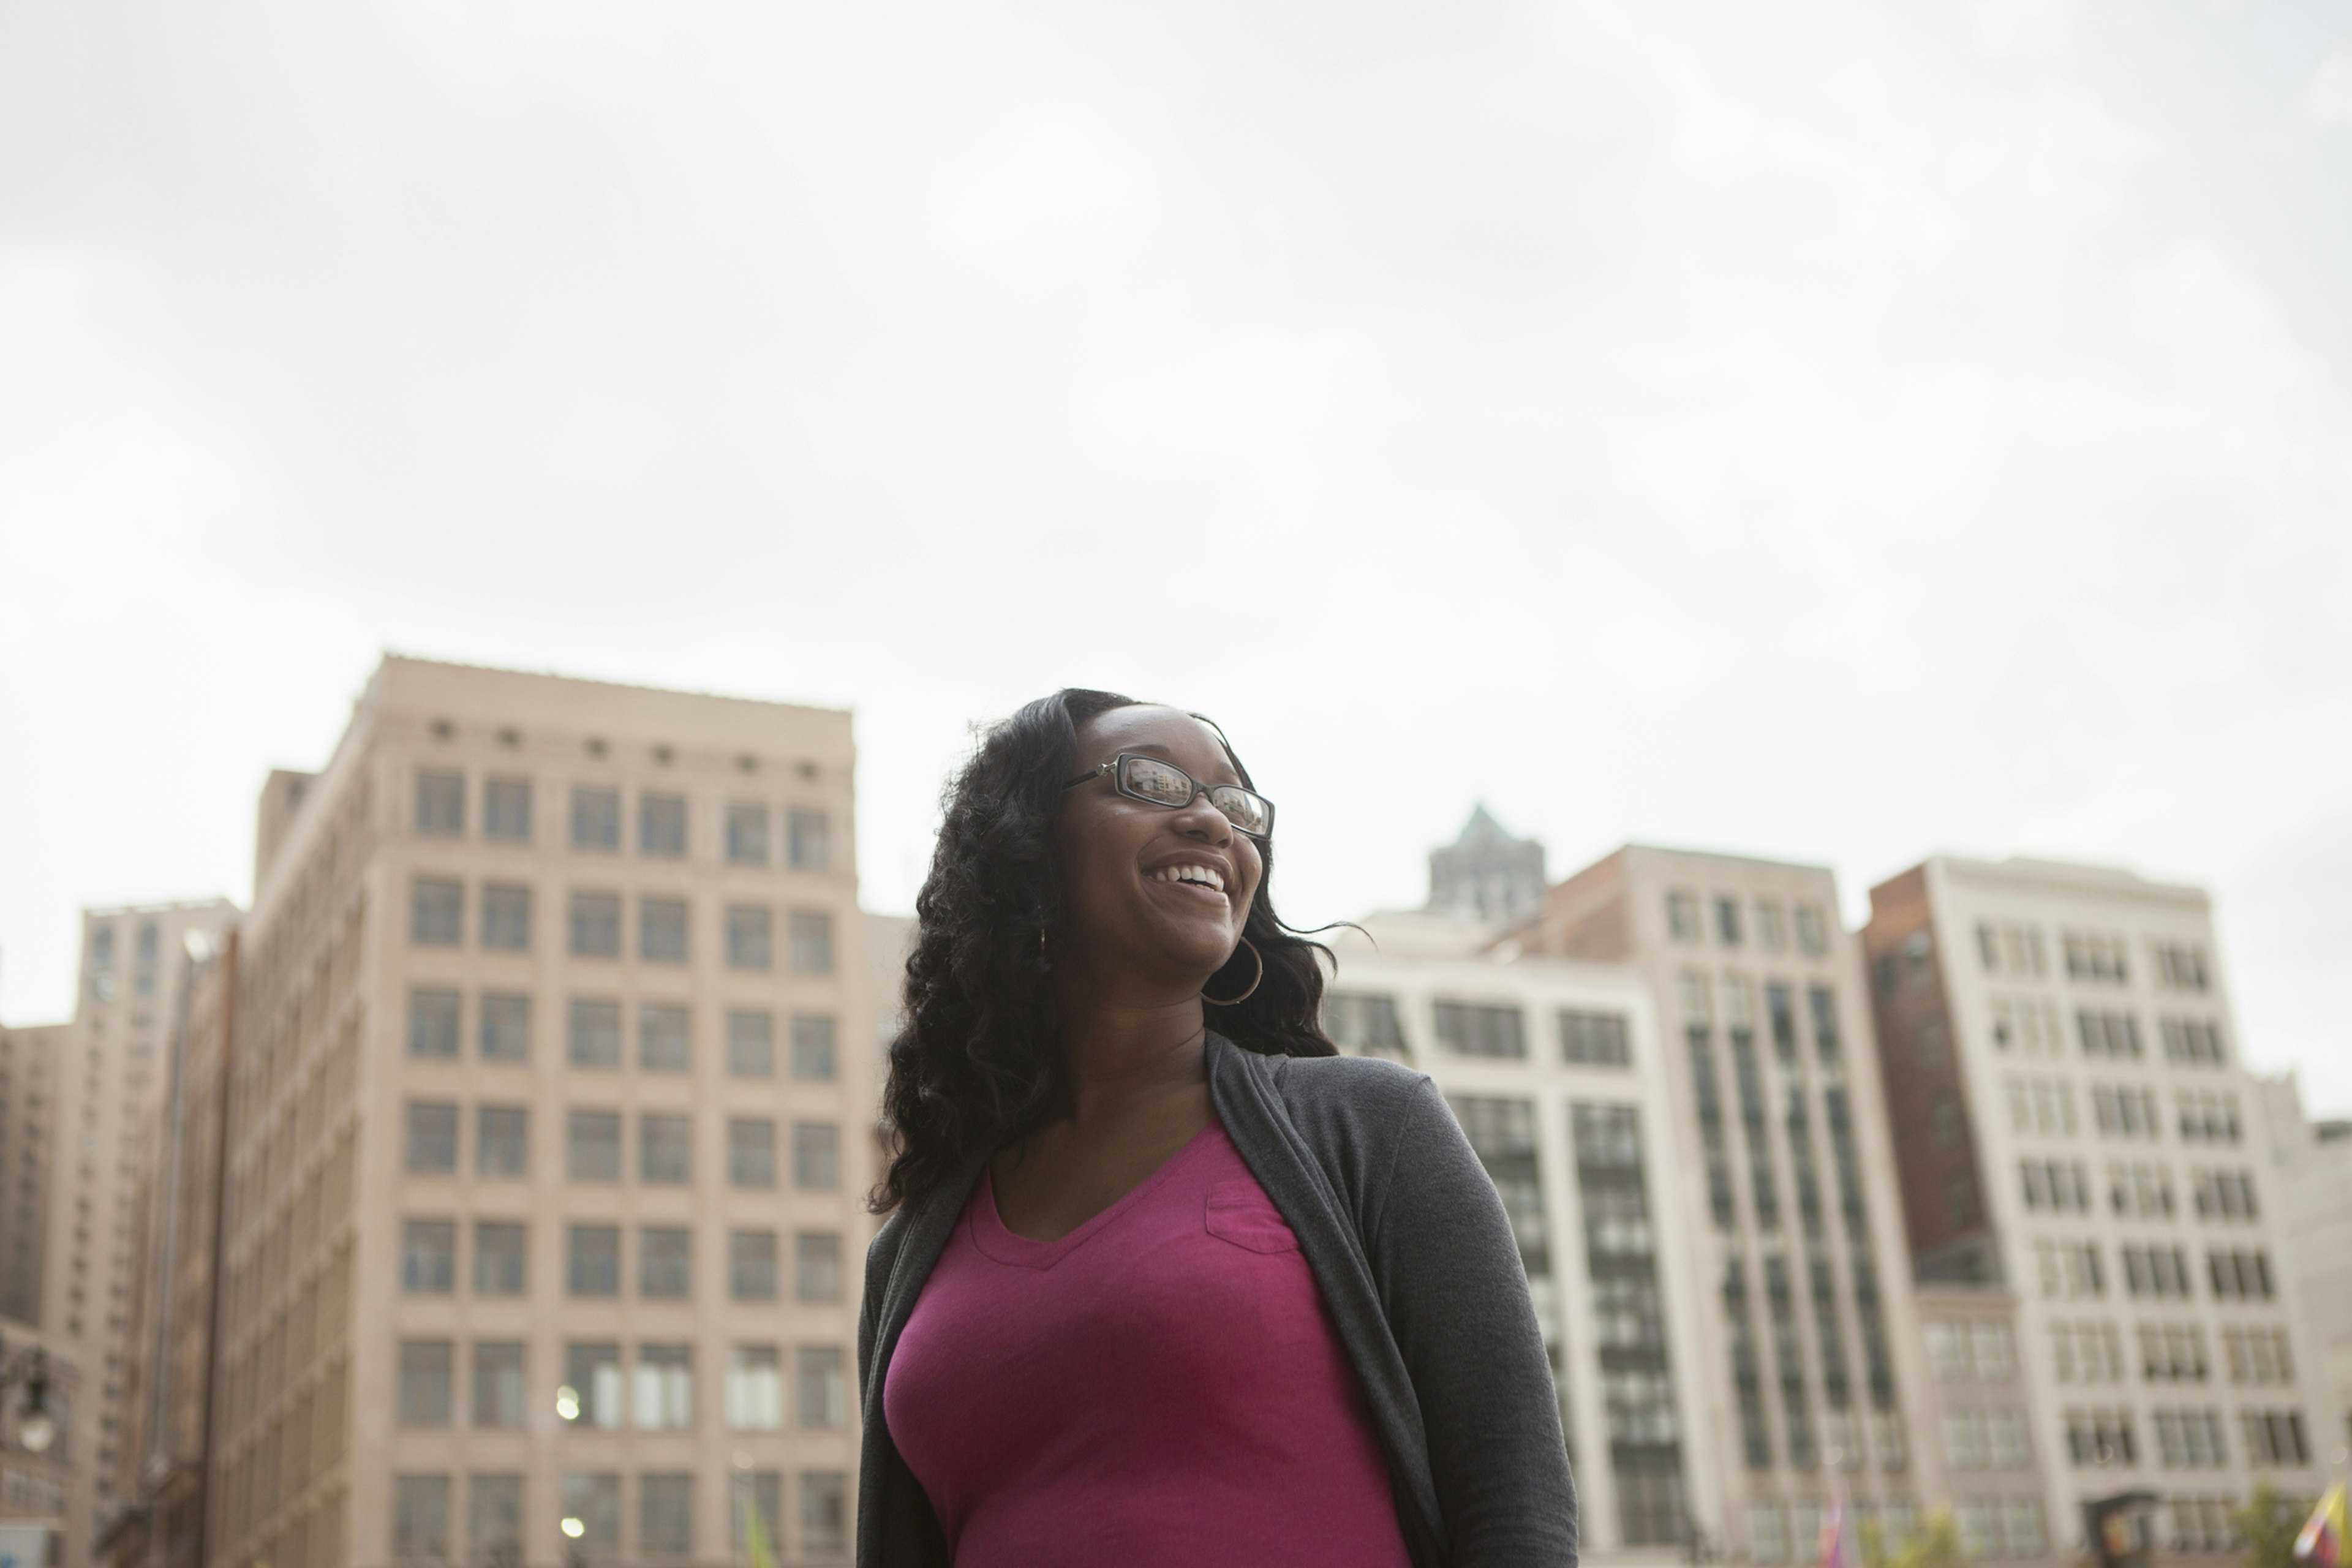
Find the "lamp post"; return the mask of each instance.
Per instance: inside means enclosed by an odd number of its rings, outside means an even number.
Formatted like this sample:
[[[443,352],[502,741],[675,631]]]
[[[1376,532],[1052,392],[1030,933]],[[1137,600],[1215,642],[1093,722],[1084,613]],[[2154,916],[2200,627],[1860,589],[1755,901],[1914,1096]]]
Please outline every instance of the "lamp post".
[[[16,1421],[16,1444],[29,1453],[42,1454],[54,1444],[58,1431],[57,1419],[48,1407],[48,1372],[45,1349],[37,1344],[26,1346],[11,1357],[0,1342],[0,1408],[5,1408],[6,1389],[20,1383],[24,1387],[23,1405]]]

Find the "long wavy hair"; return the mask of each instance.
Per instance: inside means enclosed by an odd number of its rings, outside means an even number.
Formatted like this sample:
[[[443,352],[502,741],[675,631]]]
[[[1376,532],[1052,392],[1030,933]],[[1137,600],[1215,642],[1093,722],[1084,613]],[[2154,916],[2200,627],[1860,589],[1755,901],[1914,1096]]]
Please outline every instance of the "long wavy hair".
[[[1062,918],[1050,825],[1066,782],[1078,771],[1077,728],[1101,712],[1138,704],[1129,697],[1087,689],[1066,689],[1029,703],[988,731],[944,793],[944,817],[927,879],[917,899],[917,932],[906,967],[903,1025],[889,1047],[883,1121],[892,1158],[868,1205],[877,1214],[919,1200],[968,1163],[1068,1113],[1071,1089],[1041,936]],[[1236,1005],[1215,1004],[1211,995],[1240,995],[1256,970],[1243,948],[1203,988],[1208,1025],[1244,1048],[1268,1055],[1336,1056],[1319,1019],[1327,949],[1282,923],[1268,895],[1274,859],[1271,843],[1261,842],[1265,873],[1243,930],[1264,961],[1264,981]],[[1235,774],[1253,788],[1248,772],[1218,729]]]

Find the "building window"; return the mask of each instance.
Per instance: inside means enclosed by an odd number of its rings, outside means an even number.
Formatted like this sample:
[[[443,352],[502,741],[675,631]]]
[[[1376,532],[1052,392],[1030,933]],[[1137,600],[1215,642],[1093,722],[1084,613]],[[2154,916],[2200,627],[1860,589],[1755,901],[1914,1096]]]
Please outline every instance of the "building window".
[[[2273,1295],[2273,1277],[2264,1250],[2212,1249],[2208,1252],[2209,1275],[2213,1295],[2218,1300],[2268,1300]]]
[[[684,1559],[693,1555],[693,1476],[689,1473],[648,1473],[638,1478],[640,1508],[638,1543],[641,1557]]]
[[[448,1341],[406,1341],[399,1344],[396,1405],[398,1425],[404,1427],[446,1427],[451,1424],[452,1346]]]
[[[2143,1059],[2143,1045],[2136,1016],[2128,1014],[2077,1009],[2078,1034],[2084,1057],[2136,1060]]]
[[[619,847],[621,806],[619,792],[611,789],[575,787],[571,794],[571,842],[577,848],[616,852]]]
[[[796,1015],[792,1019],[793,1078],[803,1081],[832,1081],[835,1075],[835,1021],[831,1016]]]
[[[2267,1467],[2299,1467],[2311,1462],[2300,1411],[2247,1411],[2241,1413],[2249,1465]]]
[[[1526,1053],[1522,1013],[1517,1006],[1479,1005],[1443,1000],[1433,1003],[1434,1033],[1439,1045],[1456,1055],[1524,1059]]]
[[[1812,1025],[1817,1055],[1822,1065],[1835,1065],[1841,1058],[1841,1043],[1836,1013],[1834,994],[1825,986],[1812,986],[1808,988],[1808,1006]]]
[[[450,989],[415,989],[409,993],[408,1046],[410,1056],[423,1058],[455,1058],[459,1052],[461,994]]]
[[[847,1382],[845,1356],[841,1347],[827,1345],[799,1347],[795,1352],[795,1380],[797,1386],[796,1425],[806,1429],[840,1429],[847,1425]]]
[[[691,1232],[685,1227],[649,1226],[640,1229],[640,1298],[647,1300],[688,1300],[691,1294]]]
[[[776,1148],[775,1125],[772,1120],[761,1119],[731,1119],[729,1123],[729,1170],[730,1185],[750,1188],[773,1188],[776,1181]]]
[[[569,1423],[606,1430],[619,1429],[623,1423],[623,1389],[618,1346],[611,1343],[572,1343],[566,1346],[564,1383],[558,1394],[558,1414]]]
[[[2061,945],[2069,979],[2121,984],[2127,983],[2128,975],[2124,938],[2097,932],[2063,931]]]
[[[681,858],[687,853],[687,804],[683,795],[646,793],[640,796],[639,821],[639,850],[644,855],[668,858]]]
[[[805,974],[828,974],[834,971],[834,925],[831,914],[820,911],[794,910],[789,914],[787,931],[788,963],[792,973]]]
[[[479,1047],[481,1058],[486,1061],[520,1062],[529,1059],[530,1024],[530,999],[527,994],[486,993],[479,999]]]
[[[779,1351],[772,1345],[736,1346],[731,1350],[723,1390],[724,1415],[730,1430],[777,1430],[782,1426],[782,1391]]]
[[[1364,1054],[1406,1057],[1409,1053],[1403,1037],[1395,999],[1391,995],[1326,992],[1323,1000],[1323,1026],[1328,1036],[1344,1049]]]
[[[645,1113],[639,1117],[640,1179],[648,1184],[685,1184],[690,1181],[690,1118],[685,1115]]]
[[[682,1344],[644,1344],[638,1349],[634,1395],[635,1426],[644,1430],[689,1430],[693,1424],[692,1347]]]
[[[478,1178],[522,1177],[528,1174],[528,1108],[518,1106],[481,1105],[477,1111],[478,1131],[476,1173]]]
[[[801,1552],[807,1558],[835,1558],[846,1556],[848,1551],[847,1475],[839,1471],[804,1471],[799,1475]]]
[[[646,962],[683,963],[688,959],[688,905],[684,900],[648,898],[639,899],[640,958]]]
[[[394,1477],[392,1557],[404,1562],[447,1562],[448,1554],[449,1478],[446,1475],[403,1474]]]
[[[477,1563],[520,1563],[522,1534],[522,1476],[510,1473],[474,1474],[468,1478],[468,1549],[470,1561]]]
[[[737,802],[729,805],[726,820],[726,855],[729,862],[739,865],[763,866],[769,862],[769,839],[770,812],[763,804]]]
[[[772,1078],[774,1073],[774,1022],[772,1014],[763,1010],[733,1010],[727,1015],[728,1069],[730,1076],[741,1078]]]
[[[1799,903],[1793,909],[1793,923],[1798,946],[1801,952],[1811,956],[1820,956],[1826,952],[1826,927],[1820,906],[1810,903]]]
[[[567,1175],[570,1180],[583,1182],[618,1182],[621,1174],[621,1138],[620,1117],[617,1112],[573,1110],[567,1116]]]
[[[734,1230],[729,1234],[730,1296],[736,1300],[768,1301],[776,1300],[778,1291],[777,1235],[772,1230]]]
[[[454,1173],[457,1168],[457,1108],[454,1103],[409,1101],[405,1107],[405,1169],[412,1173]]]
[[[795,1300],[803,1302],[830,1302],[841,1300],[842,1278],[840,1237],[831,1232],[804,1232],[795,1235]]]
[[[2174,1063],[2211,1066],[2224,1066],[2228,1059],[2218,1025],[2210,1020],[2172,1017],[2159,1019],[2159,1033],[2166,1059]]]
[[[451,879],[419,878],[413,882],[412,903],[412,941],[420,945],[455,946],[463,943],[463,883]]]
[[[1754,916],[1758,945],[1767,952],[1779,952],[1786,946],[1786,921],[1783,908],[1777,902],[1759,900],[1755,904]]]
[[[1622,1015],[1564,1011],[1557,1015],[1564,1060],[1571,1064],[1624,1066],[1629,1064],[1628,1020]]]
[[[521,1223],[481,1221],[475,1224],[475,1293],[485,1296],[509,1297],[525,1295],[527,1285],[527,1227]]]
[[[473,1348],[473,1395],[472,1423],[476,1427],[495,1428],[520,1427],[525,1425],[524,1347],[520,1342],[478,1342]]]
[[[569,899],[569,935],[571,954],[576,957],[617,958],[620,951],[620,899],[613,893],[572,891]]]
[[[1724,946],[1736,947],[1741,945],[1742,936],[1739,902],[1732,898],[1717,896],[1714,900],[1717,941]]]
[[[833,1123],[797,1121],[793,1126],[793,1161],[794,1187],[805,1191],[831,1191],[838,1189],[838,1131]]]
[[[617,1558],[621,1552],[621,1478],[615,1473],[573,1473],[562,1476],[562,1530],[568,1542],[567,1549],[591,1560]]]
[[[1700,941],[1702,933],[1696,894],[1685,891],[1669,891],[1666,896],[1667,924],[1671,940],[1682,942],[1695,942]]]
[[[527,844],[531,837],[532,785],[528,779],[493,777],[485,782],[484,833],[487,838]]]
[[[620,1237],[618,1226],[574,1224],[567,1227],[567,1291],[577,1297],[614,1297],[619,1294]]]
[[[814,871],[826,870],[829,865],[829,837],[827,817],[824,811],[794,806],[788,811],[787,819],[790,863],[793,868]]]
[[[486,948],[527,952],[531,942],[531,889],[522,885],[488,883],[483,886],[481,942]]]
[[[1532,1279],[1548,1274],[1549,1268],[1532,1101],[1519,1098],[1449,1096],[1449,1104],[1499,1194],[1515,1233],[1526,1272]]]
[[[415,827],[419,834],[447,837],[461,836],[465,830],[467,781],[462,773],[436,771],[420,771],[416,777]]]
[[[408,1219],[403,1223],[401,1264],[402,1289],[408,1293],[448,1293],[454,1290],[456,1228],[453,1221]]]
[[[639,1066],[643,1070],[682,1073],[690,1070],[691,1045],[690,1014],[686,1005],[647,1003],[639,1005]]]
[[[2210,980],[2204,949],[2192,945],[2159,943],[2151,945],[2159,983],[2169,988],[2202,993],[2209,989]]]
[[[730,905],[725,911],[726,962],[732,969],[763,972],[772,968],[772,911],[764,905]]]
[[[617,1068],[620,1064],[620,1005],[615,1000],[572,998],[568,1006],[567,1055],[572,1065],[596,1068]]]

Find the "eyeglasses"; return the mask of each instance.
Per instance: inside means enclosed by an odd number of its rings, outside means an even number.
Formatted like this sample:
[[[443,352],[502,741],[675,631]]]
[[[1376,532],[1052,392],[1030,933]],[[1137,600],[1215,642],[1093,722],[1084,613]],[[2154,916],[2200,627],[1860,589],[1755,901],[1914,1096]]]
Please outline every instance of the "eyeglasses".
[[[1203,785],[1176,765],[1160,759],[1139,753],[1125,752],[1065,784],[1065,791],[1107,773],[1112,776],[1118,794],[1168,809],[1182,809],[1203,794],[1237,830],[1261,839],[1269,838],[1275,812],[1273,804],[1249,789],[1235,785]]]

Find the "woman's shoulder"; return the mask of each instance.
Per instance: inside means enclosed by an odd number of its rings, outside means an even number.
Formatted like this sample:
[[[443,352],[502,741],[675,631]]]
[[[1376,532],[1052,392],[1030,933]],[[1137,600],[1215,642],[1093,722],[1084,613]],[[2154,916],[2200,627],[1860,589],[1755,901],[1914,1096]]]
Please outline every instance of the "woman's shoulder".
[[[1385,1166],[1402,1143],[1417,1142],[1416,1130],[1433,1118],[1452,1127],[1452,1119],[1427,1075],[1392,1060],[1352,1056],[1296,1057],[1256,1054],[1229,1044],[1230,1058],[1258,1083],[1327,1170],[1344,1170],[1362,1178]]]

